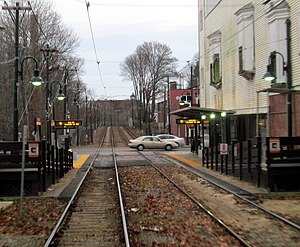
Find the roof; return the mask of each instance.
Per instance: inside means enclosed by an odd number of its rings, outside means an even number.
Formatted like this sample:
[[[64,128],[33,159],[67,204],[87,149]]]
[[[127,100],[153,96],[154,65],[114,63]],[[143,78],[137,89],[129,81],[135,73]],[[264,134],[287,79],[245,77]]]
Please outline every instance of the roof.
[[[298,90],[289,89],[283,88],[265,88],[267,89],[263,89],[256,92],[258,93],[262,93],[263,92],[270,93],[274,93],[285,94],[290,92],[291,93],[297,93],[300,91]]]
[[[201,115],[206,115],[212,113],[217,113],[226,112],[226,114],[234,114],[235,112],[236,111],[229,110],[225,110],[209,108],[203,108],[196,106],[189,106],[191,107],[187,107],[183,108],[170,112],[170,114],[175,115],[182,117],[195,118],[200,118]]]

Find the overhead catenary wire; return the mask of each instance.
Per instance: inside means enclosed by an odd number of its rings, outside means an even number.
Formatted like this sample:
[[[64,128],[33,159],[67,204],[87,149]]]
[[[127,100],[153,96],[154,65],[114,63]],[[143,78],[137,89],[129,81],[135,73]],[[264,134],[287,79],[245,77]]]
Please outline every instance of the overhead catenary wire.
[[[98,58],[96,46],[94,36],[92,27],[91,20],[89,12],[90,3],[85,0],[86,8],[88,17],[89,25],[90,30],[91,34],[92,41],[95,55],[97,67],[100,78],[100,80],[104,90],[104,94],[106,95],[106,88],[104,84],[100,68],[100,60]]]

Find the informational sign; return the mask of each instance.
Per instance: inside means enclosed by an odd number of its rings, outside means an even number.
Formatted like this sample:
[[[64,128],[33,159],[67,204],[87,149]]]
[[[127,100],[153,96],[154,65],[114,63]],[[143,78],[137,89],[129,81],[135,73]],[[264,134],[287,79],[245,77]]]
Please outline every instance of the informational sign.
[[[220,154],[223,155],[227,155],[228,153],[228,144],[226,143],[220,143]]]
[[[193,124],[187,124],[188,128],[190,129],[194,129],[195,127],[195,125]]]
[[[209,134],[204,134],[204,147],[209,147],[210,143],[209,142]]]
[[[28,145],[29,151],[28,156],[31,158],[35,158],[39,157],[39,143],[37,142],[29,142]]]
[[[270,153],[279,153],[280,151],[280,139],[278,138],[270,138],[269,141],[269,147]]]
[[[81,126],[82,124],[82,120],[61,120],[59,121],[55,121],[55,127],[62,128],[74,128],[78,126]]]
[[[176,119],[176,123],[179,124],[200,124],[201,122],[200,120],[194,119]]]

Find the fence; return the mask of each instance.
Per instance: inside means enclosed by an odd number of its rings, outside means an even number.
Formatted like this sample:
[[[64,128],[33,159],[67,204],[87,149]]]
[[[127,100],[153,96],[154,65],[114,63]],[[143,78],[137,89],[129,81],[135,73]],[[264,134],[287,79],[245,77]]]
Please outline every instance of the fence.
[[[261,145],[259,137],[258,139],[250,139],[239,143],[235,141],[228,145],[226,154],[221,154],[220,149],[220,144],[213,147],[203,147],[202,157],[203,165],[208,168],[213,169],[222,173],[236,177],[240,180],[242,180],[250,182],[255,183],[260,187],[261,170],[260,172],[259,166],[261,162]]]
[[[202,160],[205,167],[236,177],[240,180],[242,180],[256,184],[259,187],[264,187],[271,191],[294,191],[300,189],[300,137],[268,137],[263,140],[259,138],[255,139],[251,139],[241,142],[236,142],[234,141],[228,145],[227,154],[221,154],[219,145],[203,148],[202,156]]]

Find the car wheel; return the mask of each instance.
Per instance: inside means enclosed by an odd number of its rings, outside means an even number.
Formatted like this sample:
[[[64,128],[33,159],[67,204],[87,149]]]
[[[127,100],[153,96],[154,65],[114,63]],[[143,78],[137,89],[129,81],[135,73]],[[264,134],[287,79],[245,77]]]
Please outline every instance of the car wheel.
[[[166,145],[165,148],[166,151],[171,151],[172,150],[172,146],[170,145]]]
[[[138,151],[143,151],[144,147],[143,145],[138,145],[137,148]]]

